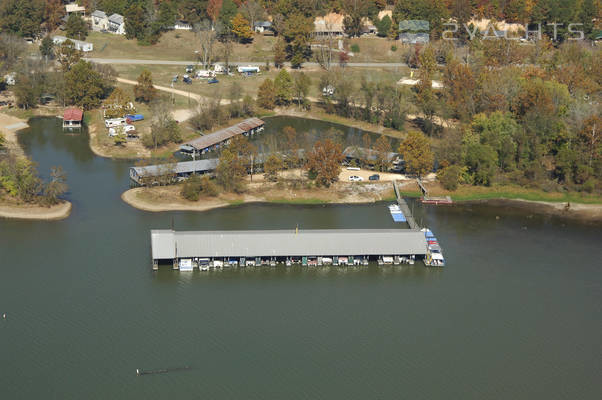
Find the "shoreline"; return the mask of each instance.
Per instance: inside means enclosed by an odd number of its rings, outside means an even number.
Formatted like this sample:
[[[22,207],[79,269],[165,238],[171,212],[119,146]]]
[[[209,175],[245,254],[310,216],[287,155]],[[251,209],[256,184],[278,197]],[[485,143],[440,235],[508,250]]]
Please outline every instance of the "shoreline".
[[[351,193],[346,193],[337,197],[333,197],[334,188],[315,190],[317,189],[297,190],[293,191],[288,189],[272,190],[268,187],[253,187],[248,193],[238,194],[225,193],[215,197],[202,197],[197,201],[188,201],[179,195],[180,185],[147,188],[143,187],[133,188],[122,193],[121,198],[124,202],[134,208],[144,211],[154,212],[187,211],[201,212],[231,206],[254,203],[303,205],[348,204],[368,204],[380,201],[392,201],[394,196],[392,185],[384,184],[373,190],[362,191]]]
[[[70,215],[72,208],[72,204],[68,201],[64,201],[54,206],[47,207],[36,205],[9,205],[4,203],[0,203],[0,218],[23,220],[54,221],[66,219]]]
[[[0,218],[47,221],[61,220],[66,218],[70,215],[72,207],[72,203],[65,200],[55,206],[47,207],[37,205],[8,203],[0,199]],[[4,135],[8,144],[7,147],[10,152],[14,152],[17,157],[27,157],[23,149],[19,144],[18,139],[18,132],[29,127],[28,121],[5,113],[0,110],[0,130]]]
[[[489,199],[469,200],[461,200],[456,202],[461,205],[484,205],[496,207],[510,207],[528,211],[538,214],[551,215],[566,218],[577,219],[590,222],[602,222],[602,204],[591,204],[570,202],[569,209],[566,208],[567,202],[555,202],[528,200],[517,198],[513,199],[507,198],[493,198]]]

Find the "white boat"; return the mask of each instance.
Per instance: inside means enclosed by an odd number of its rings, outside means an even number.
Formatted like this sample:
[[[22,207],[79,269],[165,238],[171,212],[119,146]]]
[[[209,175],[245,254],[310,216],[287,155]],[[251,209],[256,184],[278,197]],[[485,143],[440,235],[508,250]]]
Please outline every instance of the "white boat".
[[[179,264],[179,270],[182,271],[192,271],[193,269],[193,264],[192,259],[180,259]]]
[[[216,268],[222,268],[223,266],[223,261],[219,260],[214,260],[213,263],[213,267]]]
[[[333,263],[333,259],[329,257],[322,257],[322,261],[323,265],[331,265]]]

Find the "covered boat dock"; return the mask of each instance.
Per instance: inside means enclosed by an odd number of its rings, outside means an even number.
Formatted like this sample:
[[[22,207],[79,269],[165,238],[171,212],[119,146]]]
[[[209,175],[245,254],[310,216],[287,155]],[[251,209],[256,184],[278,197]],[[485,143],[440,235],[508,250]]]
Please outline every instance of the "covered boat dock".
[[[264,128],[265,123],[263,120],[256,118],[249,118],[237,124],[200,137],[189,141],[183,144],[180,148],[182,152],[202,154],[217,149],[223,145],[228,144],[231,139],[239,135],[249,136],[262,131]]]
[[[219,268],[223,266],[274,265],[281,263],[288,265],[296,263],[304,265],[367,265],[371,260],[381,264],[398,263],[403,259],[412,259],[427,255],[427,243],[424,233],[419,230],[389,229],[362,229],[344,230],[255,230],[233,231],[193,231],[151,230],[151,246],[153,269],[158,269],[159,263],[168,263],[178,270],[182,260],[187,260],[182,264],[189,265],[189,259],[194,267]]]

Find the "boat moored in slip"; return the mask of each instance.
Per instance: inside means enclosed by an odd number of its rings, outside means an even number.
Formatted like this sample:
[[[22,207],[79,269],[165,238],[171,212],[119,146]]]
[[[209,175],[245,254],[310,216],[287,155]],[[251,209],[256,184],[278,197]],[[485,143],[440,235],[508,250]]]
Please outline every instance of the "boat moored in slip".
[[[425,237],[427,242],[427,252],[423,260],[425,266],[434,267],[441,267],[445,266],[445,260],[443,255],[442,250],[437,239],[434,235],[430,230],[425,228],[426,229],[421,230],[425,233]]]

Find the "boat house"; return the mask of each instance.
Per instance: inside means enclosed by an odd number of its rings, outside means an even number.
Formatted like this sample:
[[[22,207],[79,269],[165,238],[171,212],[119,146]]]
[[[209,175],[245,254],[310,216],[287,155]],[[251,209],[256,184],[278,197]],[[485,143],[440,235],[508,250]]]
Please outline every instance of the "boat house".
[[[189,141],[183,144],[180,148],[181,152],[202,154],[216,149],[229,143],[232,138],[239,135],[250,136],[256,133],[263,131],[265,123],[263,120],[256,118],[249,118],[235,125]]]
[[[82,125],[83,117],[83,110],[76,108],[69,108],[64,111],[63,120],[63,129],[71,129],[76,128],[80,129]]]
[[[413,257],[424,257],[427,253],[427,244],[424,232],[410,229],[302,230],[291,230],[210,231],[193,231],[151,230],[151,246],[153,269],[157,269],[160,262],[169,262],[177,270],[183,259],[187,265],[191,262],[201,268],[204,264],[216,267],[227,265],[274,265],[278,263],[299,263],[303,265],[329,265],[366,264],[370,261],[386,262],[386,260],[404,256]]]
[[[135,183],[142,186],[159,184],[163,182],[168,183],[185,179],[194,174],[198,175],[209,174],[213,173],[217,167],[219,159],[202,159],[204,160],[187,161],[170,164],[166,164],[130,167],[129,177]]]

